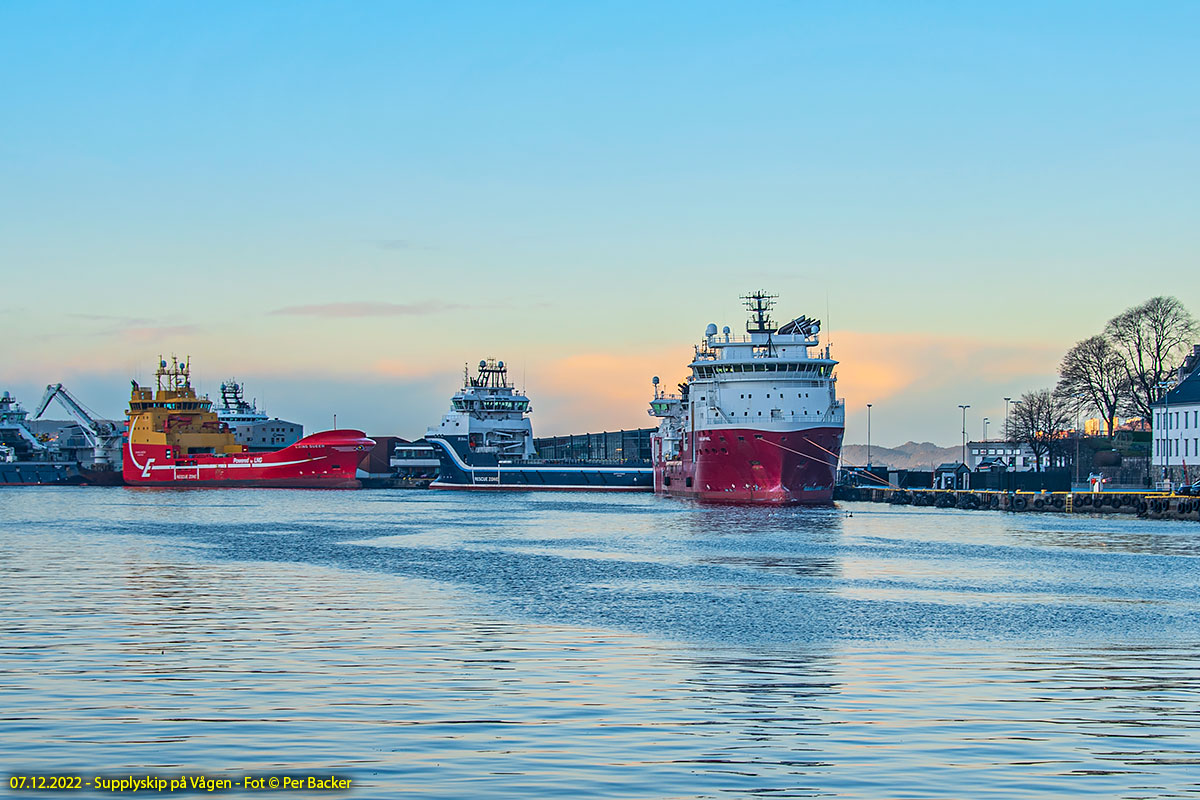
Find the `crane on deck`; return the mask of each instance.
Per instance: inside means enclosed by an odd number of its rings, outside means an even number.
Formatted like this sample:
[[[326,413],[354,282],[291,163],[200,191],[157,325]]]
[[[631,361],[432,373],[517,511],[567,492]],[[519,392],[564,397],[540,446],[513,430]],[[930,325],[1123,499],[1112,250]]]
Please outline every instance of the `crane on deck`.
[[[93,451],[93,466],[120,469],[123,438],[123,432],[115,422],[98,417],[95,413],[90,411],[71,394],[63,385],[61,383],[48,386],[32,418],[39,419],[52,401],[57,400],[80,429]]]

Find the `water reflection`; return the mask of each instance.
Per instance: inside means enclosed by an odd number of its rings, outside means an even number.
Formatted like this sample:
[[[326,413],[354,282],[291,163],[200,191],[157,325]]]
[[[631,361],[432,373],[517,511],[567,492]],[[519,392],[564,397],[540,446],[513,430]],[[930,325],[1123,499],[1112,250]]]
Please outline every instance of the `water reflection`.
[[[1200,613],[1194,558],[1169,548],[1106,550],[1070,539],[1189,535],[1129,520],[1114,529],[1056,531],[1000,514],[889,513],[705,508],[648,498],[474,497],[413,493],[192,492],[188,493],[15,492],[0,509],[0,689],[0,747],[28,771],[203,770],[219,773],[336,771],[356,776],[355,796],[706,797],[753,794],[786,797],[1130,797],[1196,795],[1200,754]]]

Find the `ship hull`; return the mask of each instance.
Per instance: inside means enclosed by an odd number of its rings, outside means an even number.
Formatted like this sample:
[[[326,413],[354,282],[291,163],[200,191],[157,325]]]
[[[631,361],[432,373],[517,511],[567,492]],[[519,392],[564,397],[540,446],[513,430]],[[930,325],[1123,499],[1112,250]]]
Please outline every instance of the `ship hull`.
[[[18,461],[16,462],[0,462],[0,486],[68,485],[79,485],[86,482],[78,464],[74,462],[54,462]]]
[[[473,454],[466,450],[465,442],[453,442],[446,438],[430,438],[440,461],[439,475],[429,488],[463,490],[566,491],[650,492],[653,488],[653,468],[648,464],[613,465],[609,462],[574,462],[569,464],[529,461],[503,463],[494,456]]]
[[[695,447],[685,447],[679,460],[656,459],[654,488],[658,494],[696,499],[702,502],[779,505],[826,505],[831,504],[843,431],[841,427],[828,426],[786,431],[759,430],[751,428],[727,428],[697,431],[690,436]]]
[[[335,430],[313,434],[281,450],[266,452],[250,452],[225,456],[194,454],[184,458],[174,458],[167,445],[125,443],[123,478],[128,485],[135,486],[356,489],[362,486],[356,476],[356,467],[375,443],[359,430]]]

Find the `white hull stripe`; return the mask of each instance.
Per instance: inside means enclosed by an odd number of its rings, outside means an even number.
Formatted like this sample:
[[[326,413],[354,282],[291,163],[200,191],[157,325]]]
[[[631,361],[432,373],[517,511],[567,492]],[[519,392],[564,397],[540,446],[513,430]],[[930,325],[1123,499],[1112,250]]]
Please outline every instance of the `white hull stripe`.
[[[258,468],[262,469],[297,465],[315,462],[329,457],[324,455],[299,460],[282,462],[256,463],[210,463],[187,466],[170,464],[158,465],[153,464],[154,459],[149,459],[146,464],[139,463],[134,455],[133,449],[130,444],[127,448],[131,461],[137,469],[145,475],[153,471],[177,471],[181,470],[186,471],[202,469],[229,469]]]
[[[491,474],[498,472],[518,473],[523,472],[599,472],[629,474],[652,474],[654,468],[633,466],[627,467],[588,467],[551,465],[525,466],[472,467],[465,463],[454,448],[442,438],[431,438],[426,441],[439,443],[445,448],[456,465],[465,472],[472,473],[477,472]]]
[[[456,484],[433,481],[428,488],[454,490],[487,490],[522,491],[526,490],[547,491],[632,491],[649,492],[653,491],[653,487],[649,485],[633,486],[575,485],[505,484]]]

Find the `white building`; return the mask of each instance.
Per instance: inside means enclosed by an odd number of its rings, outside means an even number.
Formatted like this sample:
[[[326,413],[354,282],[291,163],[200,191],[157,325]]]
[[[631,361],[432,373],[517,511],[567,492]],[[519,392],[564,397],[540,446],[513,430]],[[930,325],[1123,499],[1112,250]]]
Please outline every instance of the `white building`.
[[[1160,475],[1164,473],[1175,483],[1200,476],[1200,424],[1200,368],[1200,345],[1196,345],[1179,370],[1177,385],[1152,406],[1154,413],[1152,424],[1153,449],[1152,468]]]
[[[987,441],[973,441],[968,443],[967,465],[973,471],[977,469],[981,462],[998,460],[1014,471],[1029,471],[1035,469],[1035,457],[1028,444],[993,440]],[[1048,456],[1042,455],[1042,469],[1048,468],[1050,464]]]

